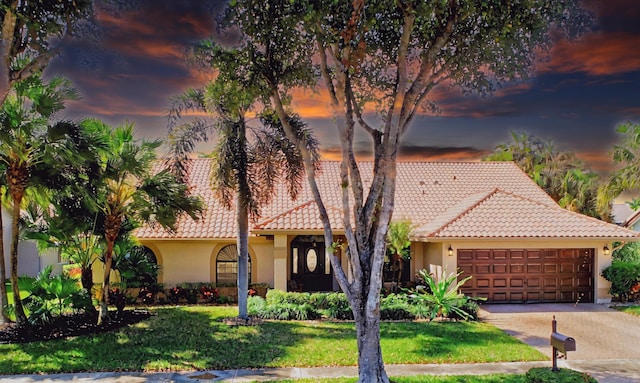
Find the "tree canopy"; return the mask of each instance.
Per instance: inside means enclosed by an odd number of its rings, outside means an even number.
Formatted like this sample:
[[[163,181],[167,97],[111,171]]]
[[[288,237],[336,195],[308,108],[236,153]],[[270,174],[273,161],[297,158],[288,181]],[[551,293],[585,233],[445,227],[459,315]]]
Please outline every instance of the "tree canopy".
[[[532,136],[524,132],[511,132],[512,141],[498,145],[493,152],[483,157],[483,161],[513,161],[559,204],[566,209],[598,218],[608,219],[609,209],[598,210],[597,203],[597,195],[600,182],[600,177],[594,172],[588,169],[584,163],[572,152],[562,151],[557,150],[552,141],[544,141],[536,136]]]
[[[212,43],[203,51],[213,57],[229,57],[223,63],[211,60],[219,74],[234,70],[246,81],[259,82],[264,89],[290,140],[300,147],[324,227],[325,242],[333,243],[333,229],[315,181],[309,153],[294,136],[286,121],[288,101],[295,96],[291,88],[297,86],[314,86],[317,79],[328,94],[342,148],[341,177],[343,224],[349,246],[347,255],[353,278],[349,278],[336,256],[328,253],[338,283],[347,296],[355,316],[359,354],[359,382],[388,382],[379,345],[379,308],[386,235],[394,206],[396,163],[400,139],[407,130],[415,116],[435,102],[431,92],[438,86],[455,86],[466,92],[488,94],[501,86],[529,78],[540,55],[549,54],[553,34],[576,38],[584,31],[593,16],[577,1],[525,0],[506,3],[498,0],[400,1],[278,1],[236,0],[229,3],[227,30],[240,31],[239,45],[230,50]],[[353,149],[355,127],[361,127],[372,139],[374,158],[371,186],[365,186]]]

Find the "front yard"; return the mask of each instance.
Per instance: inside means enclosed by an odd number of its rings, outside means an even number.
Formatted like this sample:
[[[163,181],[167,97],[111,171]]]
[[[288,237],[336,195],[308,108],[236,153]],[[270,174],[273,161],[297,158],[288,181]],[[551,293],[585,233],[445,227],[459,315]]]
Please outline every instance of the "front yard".
[[[237,316],[237,308],[216,306],[152,307],[152,318],[131,327],[104,334],[74,337],[65,340],[19,344],[0,344],[0,374],[6,374],[128,370],[135,371],[199,370],[274,367],[348,366],[357,364],[357,352],[353,322],[319,321],[268,321],[256,326],[231,326],[222,322],[223,318]],[[486,323],[464,322],[384,322],[381,327],[383,356],[386,364],[443,363],[471,363],[546,360],[544,355]]]

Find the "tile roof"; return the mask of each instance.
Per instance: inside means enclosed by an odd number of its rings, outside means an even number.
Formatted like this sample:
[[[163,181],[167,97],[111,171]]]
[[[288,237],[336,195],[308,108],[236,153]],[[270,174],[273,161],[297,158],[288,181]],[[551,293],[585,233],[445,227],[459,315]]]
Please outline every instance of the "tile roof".
[[[612,224],[566,210],[557,205],[553,206],[544,204],[510,193],[496,189],[480,198],[476,195],[454,206],[431,222],[416,229],[412,234],[414,239],[419,240],[454,238],[631,238],[637,236],[633,232]]]
[[[417,227],[416,236],[422,238],[440,238],[453,236],[466,238],[546,237],[628,237],[633,232],[561,209],[553,200],[512,162],[398,162],[397,167],[397,183],[394,219],[410,219]],[[182,216],[175,233],[169,233],[157,227],[143,227],[135,233],[140,239],[163,238],[192,238],[197,239],[234,238],[236,234],[235,209],[228,210],[215,200],[209,183],[210,159],[194,159],[189,173],[189,181],[195,193],[203,198],[207,207],[204,216],[197,222]],[[304,181],[296,201],[290,199],[284,182],[278,185],[271,203],[263,207],[261,218],[253,223],[252,231],[263,233],[292,230],[322,231],[322,225],[309,185]],[[316,178],[334,229],[342,230],[341,211],[340,163],[335,161],[322,162],[322,171]],[[361,162],[360,167],[365,185],[371,184],[373,162]],[[527,231],[524,223],[517,225],[519,231],[516,236],[513,222],[529,222]],[[565,225],[550,225],[550,221],[560,218]]]

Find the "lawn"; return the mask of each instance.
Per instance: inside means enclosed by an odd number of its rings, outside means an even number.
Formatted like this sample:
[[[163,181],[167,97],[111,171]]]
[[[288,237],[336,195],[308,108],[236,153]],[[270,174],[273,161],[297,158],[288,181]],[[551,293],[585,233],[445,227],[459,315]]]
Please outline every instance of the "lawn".
[[[524,375],[508,374],[501,374],[498,375],[464,376],[425,376],[427,375],[415,376],[391,377],[394,383],[524,383]],[[332,378],[330,379],[306,379],[284,380],[276,380],[266,382],[289,383],[353,383],[357,381],[357,378]]]
[[[151,309],[154,315],[147,321],[110,333],[78,337],[59,341],[39,342],[27,344],[0,344],[0,374],[130,370],[135,371],[200,370],[268,367],[350,366],[357,364],[357,352],[353,322],[321,322],[267,321],[258,326],[230,326],[222,322],[222,318],[237,316],[237,307],[192,306],[188,307],[160,307]],[[544,355],[486,323],[454,322],[441,323],[415,322],[384,322],[381,328],[383,356],[386,364],[443,363],[468,363],[546,360]]]
[[[636,305],[634,306],[614,306],[615,309],[626,313],[638,316],[640,316],[640,306]]]

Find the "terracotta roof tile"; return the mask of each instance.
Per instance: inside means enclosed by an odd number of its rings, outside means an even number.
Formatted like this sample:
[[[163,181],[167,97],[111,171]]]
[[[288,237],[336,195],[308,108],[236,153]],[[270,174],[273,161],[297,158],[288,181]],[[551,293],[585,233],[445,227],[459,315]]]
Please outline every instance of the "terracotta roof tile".
[[[425,238],[452,236],[468,238],[524,236],[545,237],[627,237],[629,233],[613,230],[616,226],[563,210],[553,200],[512,162],[398,162],[397,167],[397,184],[394,219],[408,219],[421,228],[415,234]],[[228,210],[214,199],[209,180],[211,159],[193,159],[188,179],[195,193],[205,200],[206,212],[198,222],[184,216],[180,219],[176,233],[169,233],[158,227],[143,227],[136,232],[140,239],[161,238],[234,238],[236,234],[235,208]],[[309,185],[304,181],[295,201],[289,197],[285,183],[278,185],[270,204],[263,207],[261,218],[253,224],[252,231],[303,230],[323,230]],[[322,170],[316,179],[334,229],[341,230],[342,189],[340,185],[340,162],[322,162]],[[371,182],[373,167],[372,162],[361,162],[359,167],[366,185]]]

